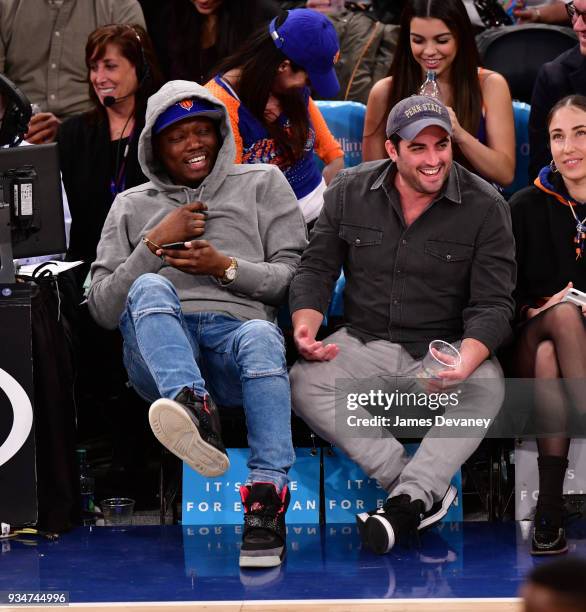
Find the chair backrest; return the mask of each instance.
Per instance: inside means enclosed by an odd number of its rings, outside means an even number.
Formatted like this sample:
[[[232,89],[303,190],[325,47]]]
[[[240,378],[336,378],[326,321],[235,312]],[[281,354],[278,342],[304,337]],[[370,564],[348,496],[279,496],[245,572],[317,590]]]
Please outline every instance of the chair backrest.
[[[514,179],[512,184],[504,189],[504,195],[508,198],[517,191],[527,186],[529,182],[529,135],[528,128],[530,112],[531,108],[529,104],[515,100],[513,104],[514,119],[516,146],[516,162]]]
[[[541,24],[525,24],[514,26],[493,28],[479,34],[476,39],[483,66],[501,73],[508,82],[513,98],[530,104],[533,87],[538,71],[544,63],[552,60],[563,52],[576,45],[577,41],[576,36],[571,28]]]
[[[344,152],[344,161],[346,167],[351,167],[357,165],[362,162],[362,138],[366,106],[360,102],[342,101],[323,101],[319,100],[316,104],[321,112],[327,124],[329,129],[341,145]]]

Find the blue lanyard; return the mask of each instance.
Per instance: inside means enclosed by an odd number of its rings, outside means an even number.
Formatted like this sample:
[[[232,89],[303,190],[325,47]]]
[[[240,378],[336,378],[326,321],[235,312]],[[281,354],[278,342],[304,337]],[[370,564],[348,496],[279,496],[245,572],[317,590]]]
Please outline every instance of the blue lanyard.
[[[113,199],[118,194],[125,190],[126,180],[126,167],[129,150],[134,131],[134,128],[128,137],[127,143],[126,143],[120,165],[118,168],[118,153],[116,156],[116,164],[115,173],[117,170],[117,176],[111,176],[110,189]],[[119,144],[118,146],[118,152],[119,150]]]

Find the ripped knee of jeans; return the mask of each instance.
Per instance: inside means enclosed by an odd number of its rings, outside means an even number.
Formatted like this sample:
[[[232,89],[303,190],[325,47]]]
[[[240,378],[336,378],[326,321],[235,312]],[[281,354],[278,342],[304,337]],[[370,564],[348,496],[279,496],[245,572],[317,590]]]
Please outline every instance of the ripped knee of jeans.
[[[272,323],[260,320],[252,320],[244,323],[238,331],[236,335],[234,348],[237,362],[239,363],[243,378],[253,378],[282,375],[287,373],[284,341],[281,331]]]

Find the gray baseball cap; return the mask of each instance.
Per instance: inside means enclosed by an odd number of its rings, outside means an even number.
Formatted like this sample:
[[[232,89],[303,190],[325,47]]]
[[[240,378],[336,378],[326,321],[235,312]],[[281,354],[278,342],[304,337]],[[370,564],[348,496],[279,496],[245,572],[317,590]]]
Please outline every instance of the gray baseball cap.
[[[388,117],[386,128],[387,138],[396,133],[404,140],[411,141],[426,127],[436,125],[442,128],[451,136],[452,130],[451,120],[447,108],[437,99],[425,96],[413,95],[398,102],[391,110]]]

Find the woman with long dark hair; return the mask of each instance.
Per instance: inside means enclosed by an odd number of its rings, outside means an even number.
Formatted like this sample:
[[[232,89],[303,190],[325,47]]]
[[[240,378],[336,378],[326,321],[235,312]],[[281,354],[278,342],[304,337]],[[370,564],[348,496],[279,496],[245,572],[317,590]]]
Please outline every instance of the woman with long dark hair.
[[[150,40],[140,25],[107,25],[97,29],[89,36],[86,48],[86,63],[88,70],[89,91],[94,107],[91,111],[70,118],[61,125],[58,139],[62,176],[70,207],[72,219],[68,259],[85,261],[78,271],[79,281],[83,281],[96,254],[96,250],[104,222],[113,200],[119,192],[147,181],[138,164],[137,151],[138,137],[143,126],[147,99],[162,83]]]
[[[375,84],[369,96],[365,121],[363,141],[363,157],[365,161],[383,159],[386,155],[384,146],[386,119],[391,108],[400,100],[418,92],[429,71],[436,72],[440,99],[449,109],[453,127],[452,141],[454,145],[455,160],[492,182],[502,185],[510,184],[514,178],[515,160],[515,137],[511,96],[506,81],[500,74],[480,68],[473,27],[461,0],[408,0],[402,14],[397,48],[388,76]]]
[[[203,84],[213,76],[213,69],[217,63],[235,52],[254,31],[263,24],[267,24],[281,11],[275,0],[174,0],[166,3],[169,14],[168,41],[168,75],[170,79],[192,80]]]
[[[220,64],[218,75],[205,86],[226,105],[235,137],[237,152],[235,163],[267,163],[277,165],[283,172],[296,195],[306,223],[311,224],[317,217],[323,204],[323,193],[327,184],[343,166],[343,151],[330,132],[320,112],[310,96],[309,84],[323,97],[333,97],[339,88],[333,67],[339,50],[336,33],[330,21],[323,15],[310,9],[294,9],[273,20],[268,28],[263,27],[233,55]],[[322,176],[314,157],[314,150],[325,164]]]
[[[538,452],[539,490],[532,541],[532,554],[552,554],[565,552],[567,547],[564,529],[564,503],[562,492],[571,434],[586,435],[586,304],[579,305],[567,300],[573,287],[586,293],[586,96],[572,95],[561,100],[551,110],[547,123],[553,162],[541,170],[535,184],[516,193],[511,199],[513,227],[515,235],[518,267],[516,296],[519,324],[511,361],[516,375],[523,378],[535,378],[534,402]]]

